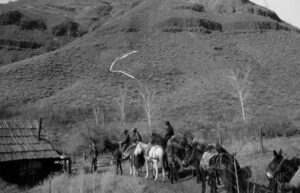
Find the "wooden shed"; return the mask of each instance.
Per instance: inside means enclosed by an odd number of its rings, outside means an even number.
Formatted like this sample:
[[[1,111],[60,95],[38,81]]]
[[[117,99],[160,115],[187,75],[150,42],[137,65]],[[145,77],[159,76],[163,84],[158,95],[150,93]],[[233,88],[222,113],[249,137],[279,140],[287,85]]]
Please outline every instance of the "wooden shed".
[[[0,120],[0,178],[2,178],[6,181],[28,186],[33,185],[44,178],[51,173],[62,169],[60,165],[55,163],[63,161],[59,155],[53,148],[49,142],[42,127],[42,120],[38,121],[33,121],[25,120],[27,121],[15,120]]]

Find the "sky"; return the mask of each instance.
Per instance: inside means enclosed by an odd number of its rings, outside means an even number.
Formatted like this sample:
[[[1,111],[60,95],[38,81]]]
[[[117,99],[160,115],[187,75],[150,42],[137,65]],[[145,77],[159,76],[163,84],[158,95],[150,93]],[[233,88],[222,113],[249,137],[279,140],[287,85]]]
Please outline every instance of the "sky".
[[[250,0],[253,2],[262,6],[264,6],[276,12],[281,19],[299,28],[300,28],[300,0]],[[0,3],[6,3],[12,0],[0,0]]]
[[[300,0],[250,0],[253,2],[257,4],[268,8],[276,12],[279,17],[283,20],[299,28],[300,28]]]

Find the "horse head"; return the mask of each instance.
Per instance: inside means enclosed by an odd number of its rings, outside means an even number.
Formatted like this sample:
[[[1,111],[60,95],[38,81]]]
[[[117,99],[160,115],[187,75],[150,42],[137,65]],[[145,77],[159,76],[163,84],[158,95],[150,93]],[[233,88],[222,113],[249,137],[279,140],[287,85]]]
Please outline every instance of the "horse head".
[[[274,150],[273,153],[273,157],[270,163],[268,164],[267,169],[267,174],[266,172],[268,179],[273,179],[276,175],[281,169],[282,165],[284,161],[284,159],[282,154],[282,150],[280,149],[278,152]]]

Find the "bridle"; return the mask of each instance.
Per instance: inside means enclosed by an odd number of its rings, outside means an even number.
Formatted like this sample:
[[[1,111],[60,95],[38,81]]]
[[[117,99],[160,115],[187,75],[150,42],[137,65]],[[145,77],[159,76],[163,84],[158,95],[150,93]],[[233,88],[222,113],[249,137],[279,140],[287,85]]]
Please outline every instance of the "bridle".
[[[280,181],[280,179],[278,175],[282,174],[284,172],[280,172],[282,164],[288,159],[284,158],[283,158],[279,164],[278,166],[279,170],[275,173],[273,179],[274,177],[275,182],[279,184],[283,182]]]

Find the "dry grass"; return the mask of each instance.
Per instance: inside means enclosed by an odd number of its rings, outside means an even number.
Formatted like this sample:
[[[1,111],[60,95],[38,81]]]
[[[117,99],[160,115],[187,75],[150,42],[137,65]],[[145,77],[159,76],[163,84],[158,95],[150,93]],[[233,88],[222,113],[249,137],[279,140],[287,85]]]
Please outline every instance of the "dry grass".
[[[125,176],[116,176],[113,171],[109,171],[99,174],[83,174],[83,173],[74,176],[62,175],[55,176],[44,181],[43,184],[38,186],[33,189],[28,191],[28,193],[50,193],[50,183],[51,185],[51,193],[114,193],[112,192],[119,193],[139,193],[144,191],[145,184],[141,182],[142,180],[138,178],[131,177]]]
[[[269,139],[264,139],[264,145],[265,153],[262,153],[259,140],[241,141],[236,141],[232,143],[224,146],[231,152],[237,152],[237,158],[239,162],[242,166],[250,166],[252,171],[252,182],[256,181],[259,183],[267,185],[268,183],[266,176],[266,169],[268,164],[272,158],[273,154],[273,150],[277,150],[282,149],[285,157],[291,158],[295,156],[300,158],[300,151],[299,147],[300,139],[299,135],[294,137],[284,137]]]

